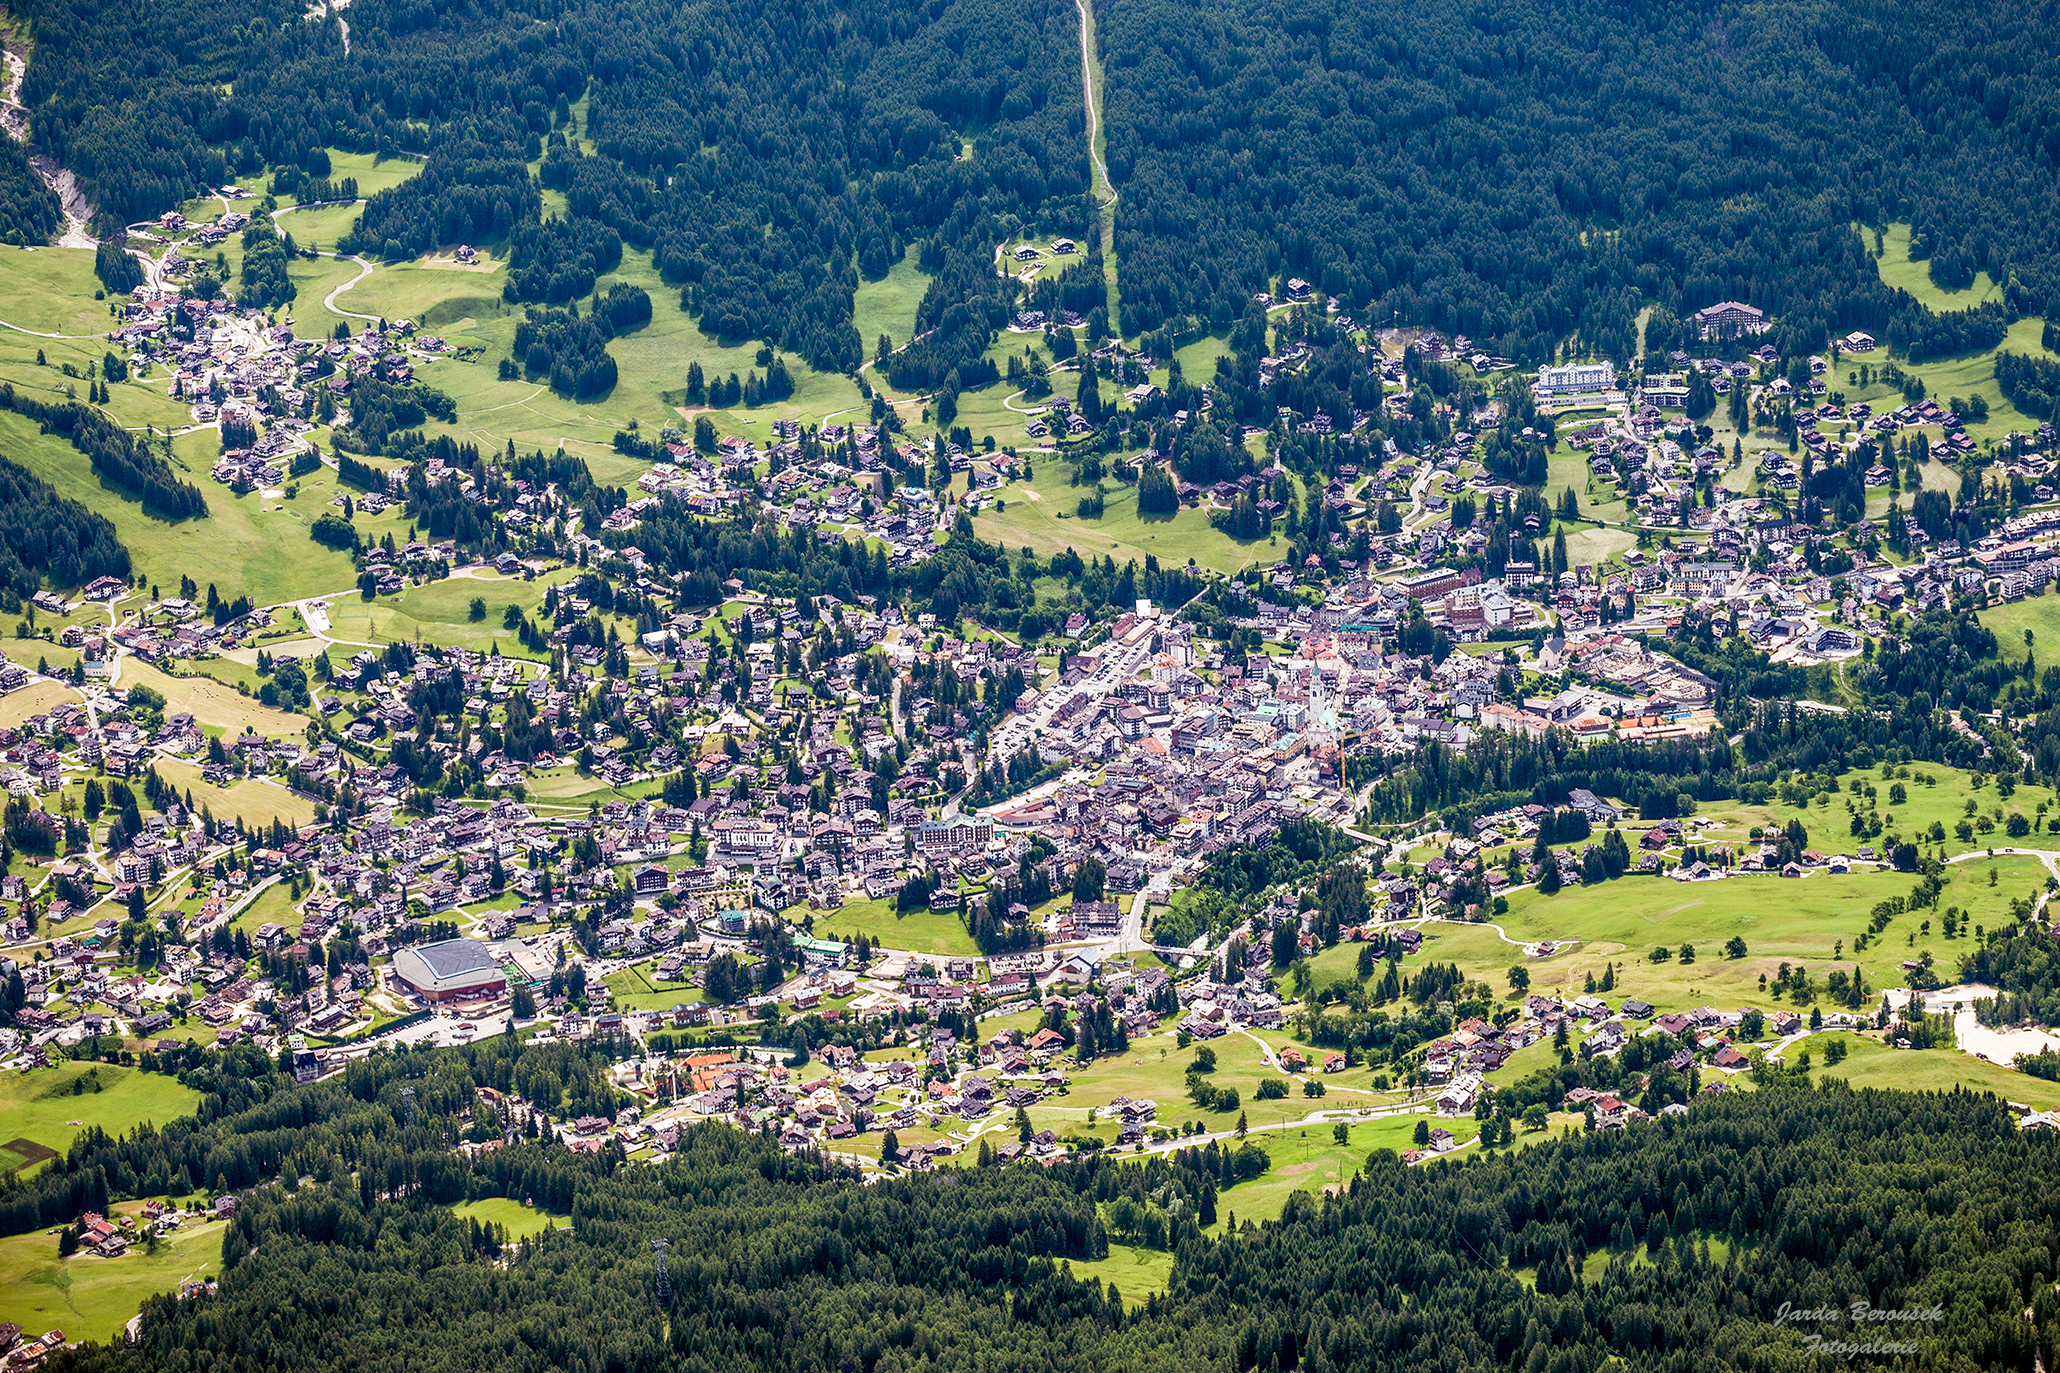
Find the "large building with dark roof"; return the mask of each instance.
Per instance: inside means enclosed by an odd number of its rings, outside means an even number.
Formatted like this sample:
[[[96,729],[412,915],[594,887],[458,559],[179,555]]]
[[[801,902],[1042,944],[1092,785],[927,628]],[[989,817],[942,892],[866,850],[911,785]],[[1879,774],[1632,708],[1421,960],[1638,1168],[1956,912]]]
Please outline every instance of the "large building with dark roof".
[[[394,955],[393,970],[404,983],[431,1002],[494,996],[506,990],[506,974],[487,946],[475,940],[458,938],[425,945],[404,947]]]

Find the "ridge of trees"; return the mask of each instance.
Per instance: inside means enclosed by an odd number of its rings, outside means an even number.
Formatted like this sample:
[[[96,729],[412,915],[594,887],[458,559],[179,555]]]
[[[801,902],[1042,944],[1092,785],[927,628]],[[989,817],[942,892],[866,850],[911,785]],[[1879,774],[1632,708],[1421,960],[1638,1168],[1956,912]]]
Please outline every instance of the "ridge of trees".
[[[48,402],[17,392],[11,383],[0,385],[0,407],[38,421],[44,432],[61,434],[90,459],[92,468],[103,484],[140,503],[147,514],[171,522],[208,516],[206,499],[195,485],[180,478],[166,459],[97,410],[75,401]]]
[[[1337,1195],[1290,1194],[1277,1222],[1237,1221],[1238,1180],[1263,1167],[1257,1147],[1212,1144],[1134,1163],[1095,1153],[1051,1166],[980,1166],[857,1183],[847,1166],[722,1124],[687,1126],[667,1163],[629,1167],[614,1144],[585,1155],[537,1138],[481,1086],[569,1108],[567,1069],[605,1064],[607,1052],[499,1041],[463,1049],[373,1056],[325,1083],[295,1089],[274,1071],[240,1111],[75,1148],[48,1171],[115,1196],[117,1175],[195,1159],[211,1190],[240,1192],[214,1294],[149,1299],[135,1342],[79,1345],[55,1356],[57,1373],[326,1368],[345,1358],[424,1369],[593,1367],[822,1370],[897,1367],[909,1350],[933,1364],[1054,1368],[1399,1369],[1435,1364],[1576,1369],[1702,1365],[1782,1370],[1819,1367],[1807,1337],[1913,1339],[1930,1360],[2022,1368],[2053,1353],[2059,1312],[2052,1247],[2060,1145],[2048,1132],[2020,1131],[2003,1101],[1962,1090],[1914,1095],[1770,1078],[1759,1091],[1700,1098],[1687,1115],[1414,1169],[1381,1148]],[[1167,1288],[1138,1304],[1070,1265],[1103,1257],[1114,1235],[1173,1253]],[[485,1197],[511,1197],[571,1218],[522,1244],[449,1208]],[[1775,1319],[1788,1309],[1942,1309],[1939,1322],[1829,1330]],[[655,1239],[670,1240],[670,1303],[655,1295]],[[415,1089],[419,1123],[405,1126],[401,1087]],[[452,1140],[499,1145],[468,1157]]]
[[[12,462],[0,457],[0,608],[12,614],[48,580],[57,587],[74,587],[108,574],[128,580],[132,562],[112,522],[79,502],[59,496],[54,487]]]

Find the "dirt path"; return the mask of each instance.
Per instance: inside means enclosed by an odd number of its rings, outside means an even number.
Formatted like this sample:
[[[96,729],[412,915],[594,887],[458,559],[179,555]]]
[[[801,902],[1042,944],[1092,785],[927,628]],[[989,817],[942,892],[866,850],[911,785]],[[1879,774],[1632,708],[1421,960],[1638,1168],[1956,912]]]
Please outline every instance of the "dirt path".
[[[1101,236],[1103,269],[1108,291],[1109,324],[1112,334],[1121,339],[1121,297],[1114,232],[1117,196],[1105,157],[1106,139],[1101,115],[1103,75],[1097,55],[1096,27],[1090,0],[1074,0],[1081,20],[1081,60],[1089,152],[1099,203],[1099,232]]]
[[[1104,155],[1098,84],[1098,64],[1095,59],[1094,20],[1087,0],[1074,0],[1080,19],[1080,37],[1084,99],[1090,156],[1099,185],[1100,207],[1105,211],[1112,209],[1117,199]]]

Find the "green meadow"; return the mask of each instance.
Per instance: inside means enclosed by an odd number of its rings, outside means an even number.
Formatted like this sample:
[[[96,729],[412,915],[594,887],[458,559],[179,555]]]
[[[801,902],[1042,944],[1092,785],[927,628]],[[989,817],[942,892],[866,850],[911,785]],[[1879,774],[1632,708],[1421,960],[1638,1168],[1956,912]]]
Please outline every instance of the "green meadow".
[[[976,955],[979,949],[956,911],[933,912],[925,908],[903,912],[896,911],[893,897],[849,903],[837,910],[814,912],[813,927],[818,937],[853,939],[861,934],[886,948],[930,955]]]
[[[225,1223],[192,1224],[163,1238],[155,1255],[138,1246],[119,1258],[108,1259],[85,1253],[59,1260],[55,1235],[41,1230],[0,1239],[0,1319],[18,1324],[26,1337],[59,1328],[70,1339],[118,1340],[123,1327],[148,1297],[175,1289],[183,1280],[201,1278],[218,1269]]]
[[[2027,316],[2012,323],[2000,347],[1958,357],[1912,363],[1883,349],[1869,354],[1843,356],[1826,380],[1829,389],[1843,392],[1848,402],[1867,401],[1877,409],[1902,403],[1899,393],[1877,379],[1868,385],[1853,385],[1846,377],[1864,363],[1878,371],[1882,363],[1892,358],[1905,372],[1923,379],[1927,394],[1944,406],[1953,398],[1981,394],[1988,403],[1988,420],[1965,426],[1976,442],[1999,440],[2013,430],[2031,432],[2039,420],[2021,414],[2001,392],[1994,379],[1994,354],[2004,350],[2052,358],[2058,356],[2042,348],[2043,319]],[[1928,262],[1909,259],[1910,225],[1888,225],[1876,265],[1884,284],[1905,290],[1932,311],[1962,310],[2000,298],[2000,287],[1981,271],[1971,286],[1957,291],[1944,290],[1930,280]],[[1873,230],[1859,230],[1871,250],[1874,239]]]
[[[1510,896],[1508,913],[1489,924],[1426,923],[1423,960],[1456,963],[1468,977],[1508,996],[1510,968],[1524,967],[1532,993],[1577,996],[1611,964],[1616,968],[1614,997],[1646,1000],[1665,1013],[1705,1005],[1777,1009],[1783,1004],[1761,985],[1762,974],[1775,983],[1782,963],[1809,969],[1817,1001],[1827,1012],[1841,1008],[1823,999],[1824,974],[1859,967],[1872,991],[1907,985],[1903,962],[1930,954],[1942,983],[1955,981],[1960,958],[1974,949],[1970,930],[1955,939],[1945,939],[1941,914],[1949,905],[1961,908],[1972,926],[2007,924],[2011,900],[2034,899],[2044,886],[2047,871],[2035,857],[2006,855],[1951,864],[1938,907],[1899,914],[1856,955],[1855,938],[1868,930],[1876,903],[1910,894],[1914,879],[1906,873],[1859,871],[1840,876],[1818,871],[1799,879],[1750,875],[1697,883],[1633,876],[1545,895],[1531,888]],[[1359,946],[1343,943],[1311,960],[1317,986],[1353,976]],[[1549,957],[1526,958],[1523,946],[1548,941],[1563,945]],[[1745,941],[1743,957],[1728,957],[1725,946],[1734,937]],[[1682,945],[1694,946],[1693,962],[1683,962]],[[1657,947],[1669,951],[1665,961],[1652,961]]]
[[[1102,1260],[1070,1261],[1071,1270],[1076,1276],[1096,1279],[1116,1287],[1128,1309],[1140,1308],[1149,1294],[1165,1291],[1174,1265],[1174,1257],[1170,1252],[1111,1242],[1108,1246],[1108,1256]]]
[[[876,281],[861,280],[854,297],[854,323],[868,361],[874,357],[878,338],[883,334],[889,337],[896,348],[906,344],[913,335],[917,310],[931,279],[920,270],[913,255],[908,255],[891,267],[885,276]]]
[[[2060,1085],[1950,1049],[1918,1051],[1896,1049],[1877,1038],[1849,1032],[1832,1032],[1812,1036],[1784,1055],[1792,1065],[1803,1050],[1810,1052],[1813,1072],[1817,1077],[1842,1079],[1857,1088],[1951,1091],[1957,1086],[1992,1092],[2006,1100],[2041,1110],[2060,1109]],[[1846,1059],[1834,1066],[1825,1061],[1825,1047],[1835,1039],[1847,1045]]]
[[[1210,525],[1205,511],[1183,507],[1172,516],[1140,516],[1136,510],[1136,487],[1119,485],[1105,491],[1103,517],[1082,519],[1076,509],[1085,489],[1066,485],[1067,466],[1056,457],[1037,456],[1034,479],[1006,484],[999,491],[1006,509],[984,508],[974,520],[979,536],[1013,551],[1025,545],[1046,559],[1070,547],[1084,558],[1108,556],[1119,565],[1153,556],[1164,566],[1193,563],[1205,569],[1231,574],[1260,561],[1270,563],[1282,556],[1278,544],[1260,540],[1244,545]]]
[[[560,569],[529,581],[474,569],[465,574],[409,587],[397,595],[364,602],[355,591],[331,603],[329,636],[348,645],[422,641],[486,652],[498,649],[504,657],[539,658],[520,644],[516,632],[503,626],[506,607],[515,605],[533,618],[538,616],[545,587],[575,578],[578,569]],[[487,612],[482,620],[471,619],[471,601],[483,599]],[[617,621],[630,638],[628,621]]]
[[[551,1228],[569,1228],[569,1217],[554,1214],[539,1208],[527,1207],[510,1198],[493,1197],[462,1203],[453,1207],[453,1213],[461,1218],[476,1220],[483,1224],[500,1224],[512,1239],[525,1239]]]
[[[171,1077],[110,1064],[65,1063],[53,1069],[0,1075],[0,1141],[24,1138],[63,1153],[80,1131],[97,1127],[112,1135],[124,1135],[145,1121],[161,1126],[191,1114],[201,1096]],[[83,1084],[79,1094],[73,1092],[74,1082]],[[97,1080],[102,1089],[94,1092],[90,1084]]]
[[[2038,659],[2049,660],[2060,654],[2060,595],[2049,588],[2037,596],[1993,606],[1977,612],[1979,621],[1997,636],[1999,650],[2007,657],[2019,660],[2028,647]],[[2027,631],[2033,636],[2028,642],[2025,636]]]

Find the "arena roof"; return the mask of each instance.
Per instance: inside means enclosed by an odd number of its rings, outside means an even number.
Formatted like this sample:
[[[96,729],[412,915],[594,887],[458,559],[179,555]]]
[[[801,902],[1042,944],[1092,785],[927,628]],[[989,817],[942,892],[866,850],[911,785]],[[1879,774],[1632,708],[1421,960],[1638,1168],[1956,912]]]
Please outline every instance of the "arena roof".
[[[505,974],[487,946],[475,940],[459,938],[416,947],[404,947],[394,955],[394,970],[406,982],[420,991],[447,991],[505,981]]]

